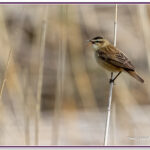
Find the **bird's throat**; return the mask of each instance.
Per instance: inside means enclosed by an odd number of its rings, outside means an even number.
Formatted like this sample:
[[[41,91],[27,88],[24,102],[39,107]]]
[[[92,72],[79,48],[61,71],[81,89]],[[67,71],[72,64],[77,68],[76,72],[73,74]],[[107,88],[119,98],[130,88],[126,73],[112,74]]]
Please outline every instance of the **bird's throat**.
[[[99,46],[95,44],[93,44],[93,47],[96,52],[99,48]]]

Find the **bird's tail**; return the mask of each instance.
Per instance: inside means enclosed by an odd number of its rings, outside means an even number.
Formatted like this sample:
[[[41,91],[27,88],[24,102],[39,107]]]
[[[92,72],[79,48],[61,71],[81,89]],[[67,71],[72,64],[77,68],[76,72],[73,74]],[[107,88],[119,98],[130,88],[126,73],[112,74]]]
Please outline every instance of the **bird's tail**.
[[[137,80],[141,82],[142,83],[144,83],[144,80],[134,71],[128,71],[126,70],[129,74]]]

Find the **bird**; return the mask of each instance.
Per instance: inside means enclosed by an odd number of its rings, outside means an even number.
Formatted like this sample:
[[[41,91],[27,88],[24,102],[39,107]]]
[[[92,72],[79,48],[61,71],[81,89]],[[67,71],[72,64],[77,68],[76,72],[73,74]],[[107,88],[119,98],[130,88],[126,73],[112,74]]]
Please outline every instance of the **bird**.
[[[96,36],[98,37],[95,37],[90,40],[88,40],[90,44],[93,47],[95,55],[96,61],[99,65],[100,65],[105,69],[111,72],[111,77],[110,82],[114,82],[117,77],[123,72],[126,72],[134,78],[142,83],[144,83],[144,81],[138,74],[135,70],[135,68],[131,62],[125,54],[120,50],[112,44],[106,39],[101,36]],[[112,76],[114,72],[118,72],[118,73],[112,80]]]

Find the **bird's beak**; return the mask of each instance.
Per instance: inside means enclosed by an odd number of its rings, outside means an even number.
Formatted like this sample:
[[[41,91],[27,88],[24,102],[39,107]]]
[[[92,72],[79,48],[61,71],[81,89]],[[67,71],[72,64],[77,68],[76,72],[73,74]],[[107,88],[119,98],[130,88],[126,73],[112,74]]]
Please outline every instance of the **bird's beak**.
[[[92,41],[91,40],[87,40],[88,44],[88,47],[92,45]]]

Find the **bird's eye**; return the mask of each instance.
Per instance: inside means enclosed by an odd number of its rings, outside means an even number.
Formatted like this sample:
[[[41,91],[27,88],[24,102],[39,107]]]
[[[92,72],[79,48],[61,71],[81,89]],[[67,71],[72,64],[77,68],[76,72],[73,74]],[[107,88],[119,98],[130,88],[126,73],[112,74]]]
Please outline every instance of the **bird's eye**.
[[[96,40],[92,40],[92,42],[91,40],[92,44],[100,43],[104,43],[104,41]]]
[[[104,43],[104,41],[99,39],[100,40],[95,40],[95,43]]]

